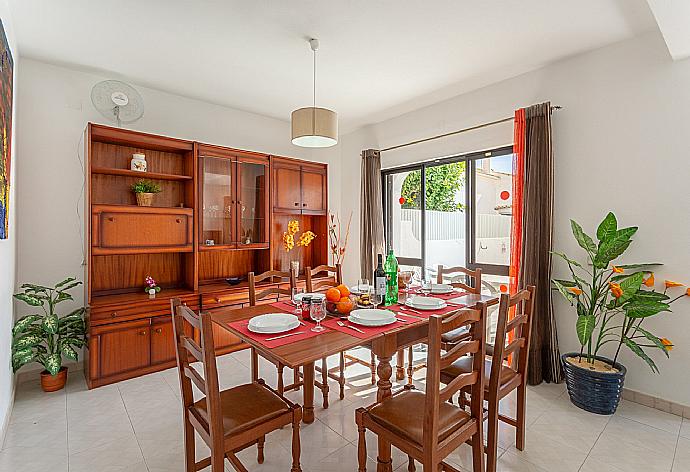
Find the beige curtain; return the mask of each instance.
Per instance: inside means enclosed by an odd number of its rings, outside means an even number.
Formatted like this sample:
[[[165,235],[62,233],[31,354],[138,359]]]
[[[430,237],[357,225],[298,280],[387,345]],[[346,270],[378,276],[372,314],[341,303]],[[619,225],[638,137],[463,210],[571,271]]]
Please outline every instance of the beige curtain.
[[[380,151],[370,149],[362,152],[361,175],[360,220],[360,271],[361,277],[371,280],[376,264],[377,253],[384,254],[384,237],[382,191],[381,170]]]
[[[525,108],[525,159],[522,239],[523,243],[519,282],[520,287],[531,285],[536,286],[536,294],[529,357],[528,382],[533,385],[543,382],[561,382],[562,374],[555,321],[553,311],[550,288],[553,208],[553,158],[550,102]]]

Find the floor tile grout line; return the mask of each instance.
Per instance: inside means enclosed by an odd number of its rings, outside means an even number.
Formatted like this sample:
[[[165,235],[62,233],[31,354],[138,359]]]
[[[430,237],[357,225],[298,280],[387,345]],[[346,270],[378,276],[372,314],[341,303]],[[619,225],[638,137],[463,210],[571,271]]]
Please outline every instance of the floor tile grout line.
[[[137,445],[141,453],[146,469],[150,472],[150,471],[146,457],[144,453],[135,429],[125,401],[121,390],[119,385],[117,385],[117,388],[126,413],[132,429],[132,432],[137,443]]]
[[[590,455],[593,449],[594,449],[602,435],[606,429],[614,415],[610,415],[604,426],[601,431],[597,436],[597,438],[592,445],[587,454],[584,460],[578,469],[578,471],[581,471]]]
[[[677,438],[676,439],[676,446],[674,450],[673,459],[671,463],[671,468],[670,466],[669,472],[673,472],[673,469],[675,465],[675,460],[678,450],[678,448],[680,440],[680,430]],[[681,423],[681,429],[682,427],[682,421]]]

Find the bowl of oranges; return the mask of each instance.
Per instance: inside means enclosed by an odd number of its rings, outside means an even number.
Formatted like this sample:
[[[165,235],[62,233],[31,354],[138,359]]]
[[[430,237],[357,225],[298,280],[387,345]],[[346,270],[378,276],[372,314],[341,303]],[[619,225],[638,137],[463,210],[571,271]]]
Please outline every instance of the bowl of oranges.
[[[347,286],[342,284],[329,289],[325,292],[326,300],[326,308],[329,313],[341,316],[347,316],[355,307],[355,302],[350,293],[350,291]]]

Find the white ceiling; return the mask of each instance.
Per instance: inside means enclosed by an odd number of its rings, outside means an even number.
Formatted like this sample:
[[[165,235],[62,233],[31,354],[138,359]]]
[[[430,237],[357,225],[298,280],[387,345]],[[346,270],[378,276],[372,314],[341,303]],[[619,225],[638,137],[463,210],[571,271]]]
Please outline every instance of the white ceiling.
[[[320,38],[317,104],[338,110],[342,133],[538,68],[549,62],[631,37],[656,26],[645,0],[438,0],[416,1],[390,0],[252,0],[10,0],[20,55],[46,61],[97,71],[137,84],[286,120],[293,109],[311,104],[312,55],[305,38],[312,36]]]

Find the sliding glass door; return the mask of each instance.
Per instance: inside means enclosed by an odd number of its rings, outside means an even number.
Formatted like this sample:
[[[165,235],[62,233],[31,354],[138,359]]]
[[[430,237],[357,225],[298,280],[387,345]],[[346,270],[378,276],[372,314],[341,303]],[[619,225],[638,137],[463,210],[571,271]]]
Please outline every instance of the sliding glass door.
[[[510,242],[512,191],[512,146],[492,150],[430,161],[382,171],[383,185],[385,233],[388,246],[392,247],[402,266],[416,267],[428,277],[435,277],[438,265],[483,268],[483,292],[496,293],[507,290],[507,280],[510,252]]]

